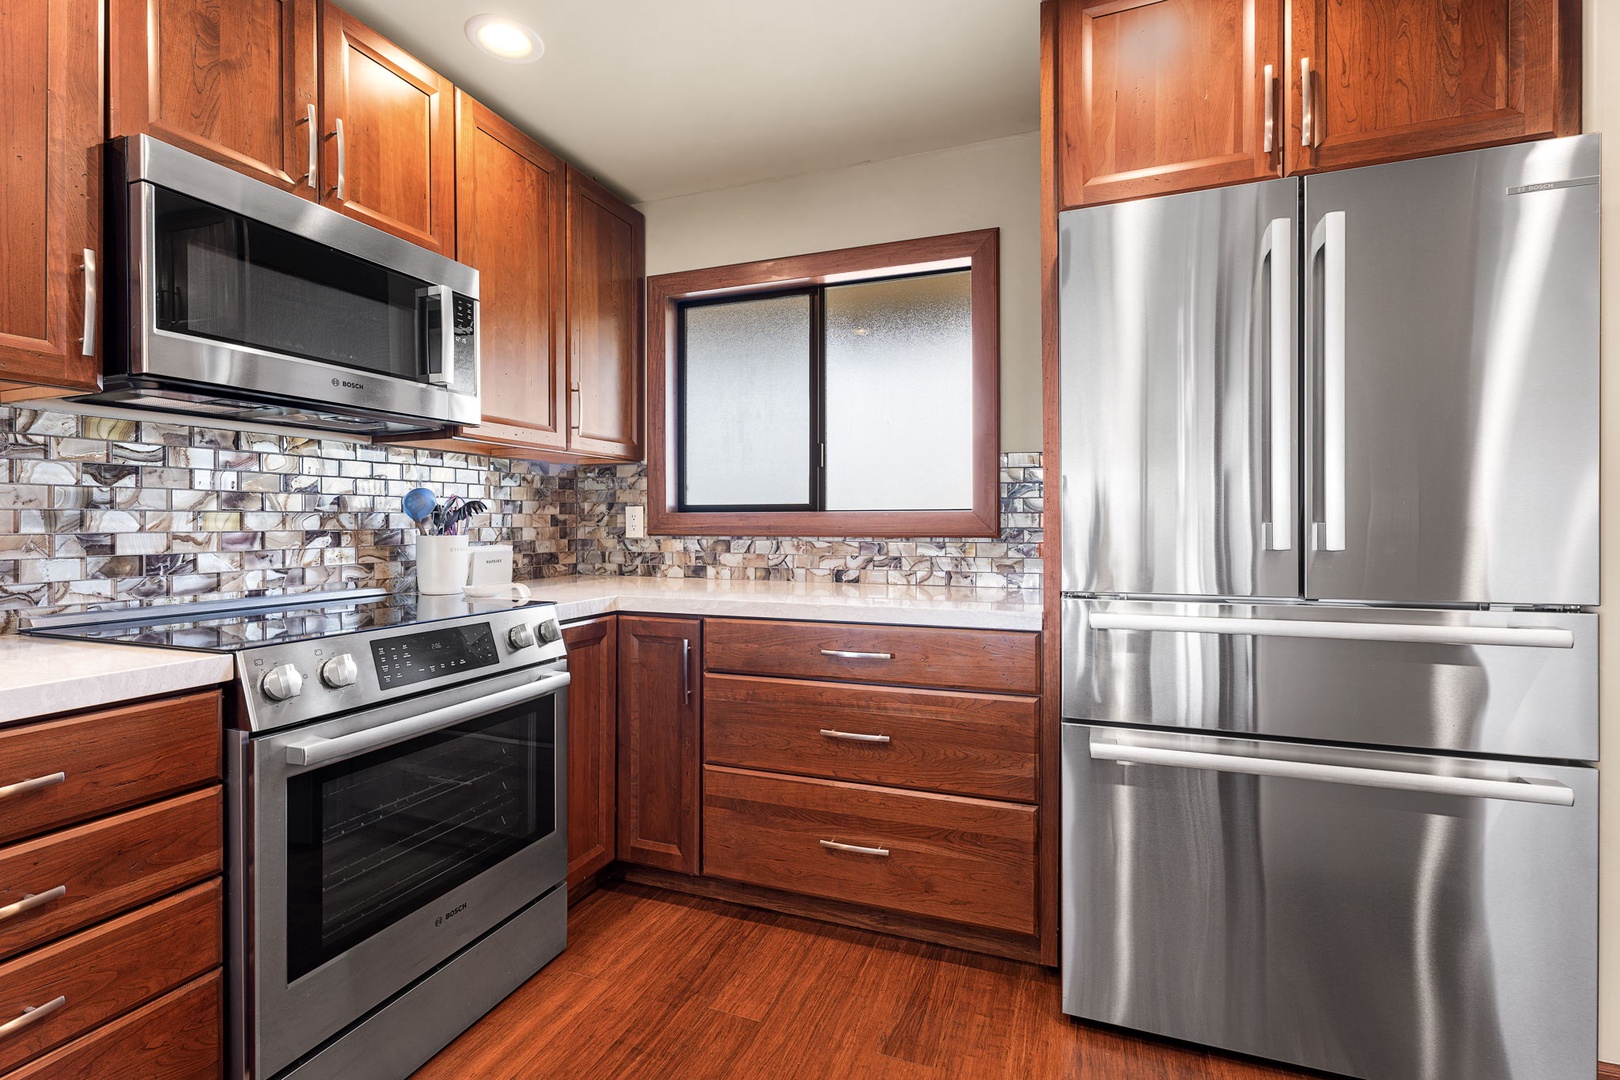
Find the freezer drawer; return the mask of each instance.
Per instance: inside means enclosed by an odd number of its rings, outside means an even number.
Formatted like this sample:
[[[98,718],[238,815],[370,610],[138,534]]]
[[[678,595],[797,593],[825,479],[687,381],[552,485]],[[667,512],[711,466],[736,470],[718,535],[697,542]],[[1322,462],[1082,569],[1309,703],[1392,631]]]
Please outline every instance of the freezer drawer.
[[[1072,1015],[1371,1080],[1591,1080],[1596,1062],[1596,769],[1461,759],[1065,723],[1063,733],[1063,1009]]]
[[[1063,715],[1070,720],[1191,728],[1342,743],[1585,761],[1598,758],[1597,616],[1591,614],[1420,610],[1300,604],[1192,603],[1063,599]]]

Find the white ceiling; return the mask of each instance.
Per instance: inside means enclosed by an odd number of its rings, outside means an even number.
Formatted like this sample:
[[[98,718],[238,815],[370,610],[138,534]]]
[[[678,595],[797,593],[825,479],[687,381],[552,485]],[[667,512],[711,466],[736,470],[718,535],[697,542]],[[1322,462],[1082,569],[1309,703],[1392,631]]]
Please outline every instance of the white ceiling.
[[[1038,0],[343,0],[346,8],[553,149],[638,203],[1025,133],[1038,127]],[[463,29],[468,18],[487,11],[533,26],[545,41],[545,56],[537,63],[516,66],[493,59],[469,44]]]

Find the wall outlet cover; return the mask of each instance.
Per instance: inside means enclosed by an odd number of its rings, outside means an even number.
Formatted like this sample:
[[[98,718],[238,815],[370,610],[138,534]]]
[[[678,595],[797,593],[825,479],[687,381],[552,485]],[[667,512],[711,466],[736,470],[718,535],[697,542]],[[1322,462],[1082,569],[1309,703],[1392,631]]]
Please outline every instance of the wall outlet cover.
[[[633,505],[625,507],[625,535],[627,539],[635,539],[646,538],[646,507]]]

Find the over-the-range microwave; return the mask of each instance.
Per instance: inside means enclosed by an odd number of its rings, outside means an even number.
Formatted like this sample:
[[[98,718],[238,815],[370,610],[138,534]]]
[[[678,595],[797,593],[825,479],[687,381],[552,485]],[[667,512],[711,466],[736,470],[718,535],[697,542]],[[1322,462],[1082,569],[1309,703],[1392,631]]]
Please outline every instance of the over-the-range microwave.
[[[408,433],[479,421],[478,271],[322,206],[145,135],[117,139],[109,146],[107,359],[102,391],[79,400],[179,413],[363,434]]]

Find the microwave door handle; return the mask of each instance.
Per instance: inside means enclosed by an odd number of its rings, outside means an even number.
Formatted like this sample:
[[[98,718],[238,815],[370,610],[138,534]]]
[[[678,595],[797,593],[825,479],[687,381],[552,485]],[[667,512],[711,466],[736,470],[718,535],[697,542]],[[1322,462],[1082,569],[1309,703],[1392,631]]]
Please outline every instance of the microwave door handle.
[[[454,311],[453,292],[447,285],[431,285],[424,291],[429,304],[437,303],[439,311],[439,349],[436,362],[432,349],[427,349],[427,382],[444,386],[449,385],[453,368],[454,338]]]
[[[1525,777],[1496,779],[1360,767],[1218,752],[1184,750],[1154,746],[1131,745],[1093,736],[1088,748],[1092,759],[1137,765],[1154,765],[1368,787],[1549,805],[1572,806],[1575,794],[1568,786],[1553,780]]]
[[[415,737],[434,732],[495,711],[554,693],[570,684],[570,673],[559,672],[525,685],[491,694],[482,694],[465,701],[391,723],[333,738],[311,737],[286,744],[285,753],[288,764],[309,768],[347,759]]]

